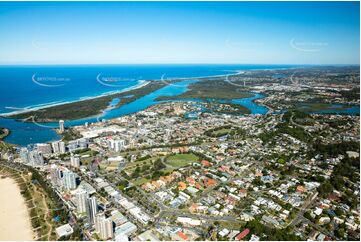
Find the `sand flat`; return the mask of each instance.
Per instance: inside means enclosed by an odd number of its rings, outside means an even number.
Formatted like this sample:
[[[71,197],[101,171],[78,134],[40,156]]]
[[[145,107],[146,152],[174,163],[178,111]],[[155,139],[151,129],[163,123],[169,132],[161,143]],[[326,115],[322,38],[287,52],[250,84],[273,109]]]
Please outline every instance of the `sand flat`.
[[[33,240],[34,233],[33,233],[28,211],[25,202],[24,197],[21,195],[19,187],[13,179],[8,177],[0,180],[0,205],[0,240]]]

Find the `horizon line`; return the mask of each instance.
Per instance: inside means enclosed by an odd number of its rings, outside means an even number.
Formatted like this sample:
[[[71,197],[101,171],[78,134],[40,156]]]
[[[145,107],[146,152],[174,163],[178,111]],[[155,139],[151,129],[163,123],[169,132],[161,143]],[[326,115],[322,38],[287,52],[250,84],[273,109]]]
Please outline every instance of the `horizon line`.
[[[360,66],[360,63],[323,63],[319,64],[313,63],[262,63],[17,63],[19,64],[13,63],[9,63],[1,64],[0,62],[0,66],[74,66],[79,65],[77,66],[84,65],[291,65],[296,66],[294,65],[315,66]]]

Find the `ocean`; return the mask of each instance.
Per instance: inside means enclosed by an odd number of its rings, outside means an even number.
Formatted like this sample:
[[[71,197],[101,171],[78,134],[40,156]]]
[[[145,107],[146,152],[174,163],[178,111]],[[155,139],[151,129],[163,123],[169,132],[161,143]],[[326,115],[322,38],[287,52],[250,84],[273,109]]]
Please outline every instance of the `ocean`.
[[[42,107],[75,101],[127,90],[143,85],[146,80],[155,80],[171,78],[187,78],[182,82],[164,87],[121,107],[112,109],[96,117],[89,117],[77,120],[65,121],[66,126],[82,125],[86,122],[95,122],[122,116],[140,111],[160,102],[155,99],[160,96],[174,96],[184,93],[187,89],[188,85],[196,81],[193,77],[216,76],[230,74],[245,70],[292,68],[301,66],[287,65],[79,65],[73,66],[0,66],[0,81],[2,85],[2,95],[0,95],[0,113],[7,114]],[[58,127],[58,123],[25,123],[6,118],[0,118],[0,127],[5,127],[11,129],[11,134],[5,138],[6,142],[23,146],[36,143],[48,142],[61,139],[53,129]],[[254,97],[224,101],[243,105],[249,109],[252,114],[264,114],[268,111],[266,107],[256,104],[253,100],[264,96],[256,93]],[[114,105],[120,100],[113,100],[110,104]]]
[[[4,114],[39,107],[45,107],[51,105],[70,102],[115,92],[140,85],[142,80],[155,80],[171,78],[183,78],[222,75],[234,73],[241,70],[260,69],[271,69],[297,67],[289,65],[70,65],[64,66],[0,66],[0,82],[2,86],[2,92],[0,96],[0,114]]]

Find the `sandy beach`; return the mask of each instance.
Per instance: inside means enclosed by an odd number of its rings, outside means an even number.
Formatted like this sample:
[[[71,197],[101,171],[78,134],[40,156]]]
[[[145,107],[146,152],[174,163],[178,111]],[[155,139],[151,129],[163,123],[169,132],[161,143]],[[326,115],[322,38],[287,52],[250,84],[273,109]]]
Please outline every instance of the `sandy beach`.
[[[33,240],[33,234],[30,220],[26,205],[23,197],[18,186],[14,180],[10,178],[0,179],[0,192],[1,196],[0,217],[0,240]]]

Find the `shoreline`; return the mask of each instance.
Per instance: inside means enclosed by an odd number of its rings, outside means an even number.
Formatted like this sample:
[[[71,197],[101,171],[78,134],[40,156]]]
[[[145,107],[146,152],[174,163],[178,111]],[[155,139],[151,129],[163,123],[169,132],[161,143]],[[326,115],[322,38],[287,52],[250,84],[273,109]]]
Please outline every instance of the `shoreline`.
[[[5,133],[1,134],[0,135],[0,140],[2,140],[6,138],[6,137],[10,135],[10,133],[11,133],[9,129],[7,128],[0,127],[0,131],[1,130]]]
[[[75,103],[83,101],[95,99],[112,95],[116,94],[120,94],[126,92],[142,88],[148,85],[151,81],[140,80],[140,81],[141,82],[136,85],[117,91],[107,92],[96,96],[82,97],[76,100],[72,101],[58,102],[54,101],[47,104],[43,104],[35,105],[32,107],[18,108],[22,110],[16,111],[14,111],[6,113],[0,113],[0,117],[5,118],[11,118],[10,116],[27,113],[29,112],[38,111],[43,109],[50,108],[63,105]]]
[[[210,78],[218,78],[230,76],[235,75],[239,75],[243,74],[247,71],[257,71],[268,70],[266,69],[253,69],[249,70],[236,70],[232,71],[227,69],[227,72],[234,72],[232,73],[224,74],[207,76],[189,77],[176,77],[164,80],[163,79],[149,80],[139,80],[139,84],[126,88],[119,91],[114,91],[103,93],[99,95],[86,97],[80,97],[78,100],[59,102],[60,101],[55,101],[43,104],[38,104],[22,108],[10,107],[6,107],[9,108],[16,109],[20,109],[19,111],[15,111],[4,113],[0,113],[0,118],[11,118],[11,116],[37,111],[44,109],[70,104],[79,102],[89,100],[110,96],[116,94],[120,94],[126,92],[131,91],[142,88],[146,86],[152,82],[162,82],[168,84],[172,81],[180,81],[192,79],[198,79],[200,80]],[[278,70],[276,69],[269,69],[272,70]]]
[[[16,181],[12,178],[4,175],[0,173],[1,176],[5,176],[5,178],[0,178],[0,193],[4,195],[1,201],[0,212],[0,240],[33,240],[36,236],[33,230],[31,223],[29,211],[26,205],[25,198],[21,193],[20,188]]]

